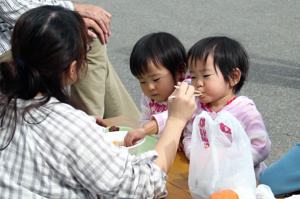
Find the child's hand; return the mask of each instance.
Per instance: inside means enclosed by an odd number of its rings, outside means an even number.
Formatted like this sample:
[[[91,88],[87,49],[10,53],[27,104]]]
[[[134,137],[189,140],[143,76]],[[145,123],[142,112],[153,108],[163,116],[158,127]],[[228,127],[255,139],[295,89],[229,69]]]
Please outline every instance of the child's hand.
[[[138,128],[140,129],[136,129],[128,132],[125,137],[124,139],[124,143],[126,147],[134,145],[135,143],[141,139],[143,139],[146,135],[144,129],[145,128]]]

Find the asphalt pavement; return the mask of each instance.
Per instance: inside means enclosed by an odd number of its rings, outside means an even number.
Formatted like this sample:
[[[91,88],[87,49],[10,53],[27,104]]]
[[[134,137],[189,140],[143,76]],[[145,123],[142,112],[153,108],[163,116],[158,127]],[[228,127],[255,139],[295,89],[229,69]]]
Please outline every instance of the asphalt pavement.
[[[235,38],[242,43],[248,52],[251,64],[248,81],[241,91],[241,95],[246,95],[252,99],[262,114],[268,131],[272,141],[272,151],[267,161],[268,164],[277,159],[291,147],[300,140],[300,11],[300,1],[294,0],[263,0],[243,1],[228,0],[222,1],[212,0],[208,1],[198,0],[183,1],[179,0],[165,0],[161,1],[147,0],[80,0],[80,2],[87,2],[101,6],[113,14],[111,28],[113,33],[108,44],[109,57],[121,79],[138,105],[141,92],[138,83],[130,73],[128,61],[131,50],[135,42],[144,35],[153,32],[164,31],[172,33],[182,41],[187,49],[201,38],[214,35],[224,35]]]

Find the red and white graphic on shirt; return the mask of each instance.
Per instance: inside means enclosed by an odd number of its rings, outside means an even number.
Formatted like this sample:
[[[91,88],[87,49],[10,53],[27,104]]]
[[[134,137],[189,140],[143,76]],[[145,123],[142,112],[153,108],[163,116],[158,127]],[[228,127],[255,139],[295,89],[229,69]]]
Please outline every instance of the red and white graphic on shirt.
[[[198,125],[199,127],[201,139],[203,143],[204,147],[205,148],[209,148],[209,141],[207,137],[207,132],[205,128],[205,118],[200,118]]]
[[[161,104],[156,102],[152,100],[149,102],[150,111],[151,109],[151,114],[161,113],[162,112],[166,111],[168,107],[167,106],[166,104]]]
[[[221,131],[225,133],[226,134],[232,134],[231,131],[231,129],[223,123],[220,123],[219,126]]]

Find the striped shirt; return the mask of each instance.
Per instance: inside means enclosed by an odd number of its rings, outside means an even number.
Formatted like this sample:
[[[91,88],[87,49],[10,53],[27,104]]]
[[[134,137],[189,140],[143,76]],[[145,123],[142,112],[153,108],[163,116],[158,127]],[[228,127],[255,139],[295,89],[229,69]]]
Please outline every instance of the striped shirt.
[[[95,124],[95,119],[78,110],[66,104],[60,103],[53,97],[49,102],[41,107],[32,110],[22,117],[20,111],[18,111],[16,130],[12,140],[6,149],[0,152],[0,199],[61,198],[154,198],[164,197],[166,194],[166,175],[153,161],[157,156],[156,151],[151,151],[138,156],[130,155],[126,149],[117,147],[107,140],[104,133],[105,129]],[[6,144],[12,129],[12,125],[8,121],[12,116],[10,107],[0,128],[0,146],[2,147]],[[17,104],[18,110],[22,110],[25,106],[33,102],[18,99]]]
[[[4,53],[9,50],[11,49],[10,40],[14,25],[16,21],[20,16],[22,14],[30,9],[41,6],[46,5],[56,5],[64,7],[69,9],[74,10],[74,6],[72,2],[71,1],[57,0],[1,0],[0,3],[0,55]]]

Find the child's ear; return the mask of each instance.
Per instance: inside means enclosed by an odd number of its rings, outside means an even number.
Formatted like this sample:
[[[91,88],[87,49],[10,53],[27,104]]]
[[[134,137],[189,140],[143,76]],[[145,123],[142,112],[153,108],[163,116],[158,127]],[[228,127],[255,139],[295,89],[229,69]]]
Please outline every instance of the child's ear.
[[[239,83],[241,76],[241,72],[239,68],[234,68],[232,72],[231,73],[229,81],[230,86],[233,87],[237,84]]]

